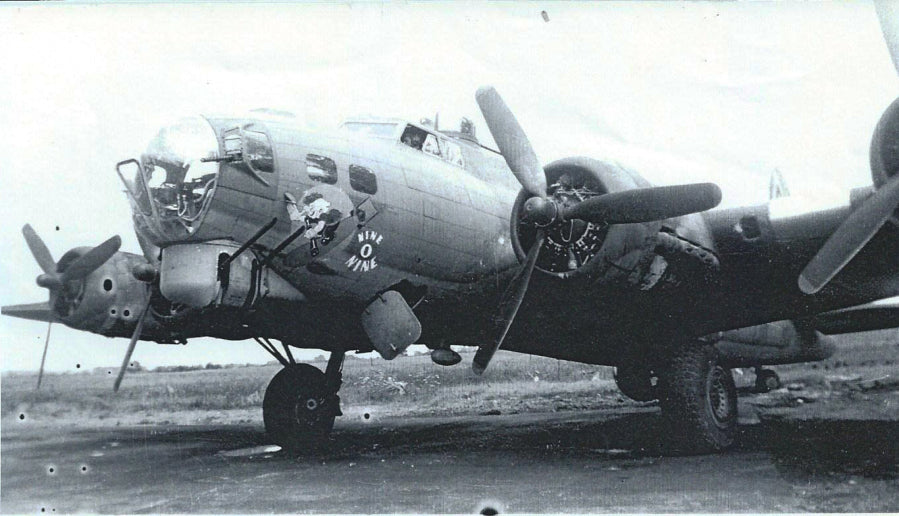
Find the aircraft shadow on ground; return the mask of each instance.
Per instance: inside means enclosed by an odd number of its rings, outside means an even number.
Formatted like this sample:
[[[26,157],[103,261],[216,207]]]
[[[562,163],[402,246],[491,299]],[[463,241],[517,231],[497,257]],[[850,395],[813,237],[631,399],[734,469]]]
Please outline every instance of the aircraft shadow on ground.
[[[542,460],[571,457],[626,458],[677,456],[679,451],[669,448],[666,423],[658,412],[621,415],[613,418],[601,415],[568,421],[529,422],[517,425],[488,416],[444,423],[424,424],[420,422],[358,425],[337,425],[327,446],[301,454],[282,452],[270,454],[273,461],[343,461],[372,456],[387,457],[418,453],[500,453],[525,459]],[[766,421],[761,424],[741,425],[737,445],[730,453],[768,452],[779,470],[793,474],[825,474],[834,472],[891,478],[899,475],[899,422],[875,421],[798,422],[794,421]],[[206,455],[222,451],[265,446],[272,444],[259,426],[224,426],[184,427],[133,431],[124,440],[163,443],[198,443],[190,450],[181,450],[188,455]]]
[[[768,448],[777,467],[785,472],[802,472],[819,475],[837,472],[860,475],[877,478],[894,478],[899,476],[899,421],[808,420],[798,421],[773,419],[763,421],[762,430],[768,434]]]

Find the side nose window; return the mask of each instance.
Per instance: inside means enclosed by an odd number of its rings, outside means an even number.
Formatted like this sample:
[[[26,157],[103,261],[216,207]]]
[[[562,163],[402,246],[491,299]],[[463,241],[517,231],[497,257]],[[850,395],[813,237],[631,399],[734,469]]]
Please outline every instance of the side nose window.
[[[254,170],[261,172],[274,172],[274,163],[272,147],[267,135],[260,132],[247,130],[244,133],[245,143],[244,156]]]
[[[314,154],[307,154],[306,161],[307,173],[310,179],[328,184],[336,184],[338,177],[336,163],[330,158]]]
[[[356,165],[349,165],[349,171],[350,185],[355,190],[373,195],[377,192],[377,179],[374,173],[368,168]]]

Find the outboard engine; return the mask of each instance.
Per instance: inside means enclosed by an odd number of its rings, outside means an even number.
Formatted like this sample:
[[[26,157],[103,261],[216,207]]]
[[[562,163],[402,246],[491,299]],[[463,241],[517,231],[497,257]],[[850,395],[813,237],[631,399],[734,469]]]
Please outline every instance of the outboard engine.
[[[882,115],[873,133],[870,151],[870,168],[875,188],[879,189],[899,172],[899,97],[890,104]],[[899,225],[899,207],[889,220],[895,225]]]

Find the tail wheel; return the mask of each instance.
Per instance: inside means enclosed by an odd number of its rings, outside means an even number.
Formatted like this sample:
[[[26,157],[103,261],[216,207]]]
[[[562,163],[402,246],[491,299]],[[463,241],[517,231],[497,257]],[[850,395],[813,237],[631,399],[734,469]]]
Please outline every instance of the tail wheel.
[[[689,453],[705,453],[721,451],[732,446],[735,442],[737,423],[737,397],[736,388],[730,370],[718,364],[716,351],[710,346],[690,346],[677,350],[670,359],[661,380],[660,402],[664,416],[672,426],[674,443],[678,451]]]
[[[652,370],[646,366],[628,364],[626,365],[621,365],[615,368],[614,378],[619,389],[623,394],[636,401],[645,402],[654,400],[658,398],[657,386],[653,382],[655,376]]]
[[[283,448],[292,451],[302,451],[314,449],[325,442],[333,427],[335,417],[339,412],[339,396],[326,390],[325,375],[318,369],[307,364],[293,364],[281,370],[268,385],[263,402],[263,417],[267,433],[274,442]]]
[[[780,378],[775,371],[768,369],[758,369],[756,372],[755,391],[761,393],[766,393],[780,388],[781,384]]]

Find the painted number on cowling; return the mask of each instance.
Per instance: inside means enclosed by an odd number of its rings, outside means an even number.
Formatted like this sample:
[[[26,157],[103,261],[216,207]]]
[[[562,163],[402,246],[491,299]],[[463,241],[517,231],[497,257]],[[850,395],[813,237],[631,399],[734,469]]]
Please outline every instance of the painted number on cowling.
[[[366,272],[375,269],[378,265],[376,259],[376,252],[384,236],[373,230],[366,230],[357,233],[357,249],[353,255],[345,262],[347,268],[355,272]]]

